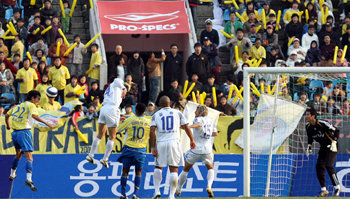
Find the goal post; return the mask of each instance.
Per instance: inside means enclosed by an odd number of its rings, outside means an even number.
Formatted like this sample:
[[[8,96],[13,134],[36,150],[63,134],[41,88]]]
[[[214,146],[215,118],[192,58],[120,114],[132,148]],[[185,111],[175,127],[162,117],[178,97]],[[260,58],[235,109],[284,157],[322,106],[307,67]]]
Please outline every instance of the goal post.
[[[250,79],[252,74],[271,74],[275,75],[286,74],[290,75],[301,74],[307,75],[308,74],[321,74],[330,75],[340,73],[350,73],[350,67],[252,67],[248,68],[244,68],[243,73],[243,88],[250,88],[251,81]],[[243,135],[244,133],[243,141],[243,146],[244,151],[243,156],[244,156],[243,161],[244,166],[243,175],[244,178],[243,183],[243,193],[245,197],[251,197],[251,133],[251,116],[250,109],[251,89],[243,89]],[[268,168],[271,168],[272,156],[272,149],[270,147],[269,162],[268,160],[269,165]],[[266,189],[265,196],[268,196],[269,190],[269,185],[266,185]],[[267,182],[269,184],[270,178],[266,176]],[[277,94],[273,97],[277,98]],[[271,141],[271,146],[272,148],[272,139]],[[274,102],[276,105],[276,100]],[[273,139],[273,136],[270,138]],[[270,176],[270,173],[267,174]]]

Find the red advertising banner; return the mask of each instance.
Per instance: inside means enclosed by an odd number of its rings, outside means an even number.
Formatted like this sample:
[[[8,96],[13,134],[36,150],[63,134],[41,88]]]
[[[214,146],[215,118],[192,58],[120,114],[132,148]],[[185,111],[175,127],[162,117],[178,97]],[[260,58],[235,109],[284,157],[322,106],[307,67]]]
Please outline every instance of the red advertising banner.
[[[121,1],[117,2],[99,1],[97,3],[99,13],[99,17],[101,25],[102,34],[168,34],[189,33],[190,31],[188,21],[188,16],[185,10],[185,6],[183,1]]]

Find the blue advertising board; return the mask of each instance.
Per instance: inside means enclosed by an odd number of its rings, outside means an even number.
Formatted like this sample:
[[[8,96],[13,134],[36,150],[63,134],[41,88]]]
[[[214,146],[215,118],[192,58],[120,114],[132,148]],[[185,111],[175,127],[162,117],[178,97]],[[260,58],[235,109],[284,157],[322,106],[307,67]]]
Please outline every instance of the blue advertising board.
[[[85,160],[86,155],[78,154],[63,154],[61,155],[34,155],[33,172],[33,180],[39,191],[33,192],[24,185],[25,177],[25,166],[23,158],[20,162],[12,193],[12,198],[79,198],[83,197],[98,198],[114,198],[120,196],[120,182],[122,165],[115,161],[120,154],[111,154],[111,159],[110,168],[106,169],[100,164],[92,165]],[[216,197],[235,197],[243,195],[243,155],[215,155],[214,160],[214,164],[215,174],[213,186],[213,191]],[[182,192],[182,197],[207,197],[206,188],[207,182],[206,178],[207,174],[207,170],[205,166],[197,162],[189,173],[187,181]],[[154,159],[152,155],[147,155],[147,159],[143,169],[141,186],[139,193],[139,197],[144,198],[151,198],[154,193],[153,179]],[[167,197],[169,193],[169,171],[164,168],[161,186],[161,191],[162,197]],[[131,169],[127,185],[127,195],[131,198],[135,184],[129,180],[134,180],[134,169]],[[96,160],[102,158],[102,155],[96,155]],[[180,167],[179,171],[183,170]]]

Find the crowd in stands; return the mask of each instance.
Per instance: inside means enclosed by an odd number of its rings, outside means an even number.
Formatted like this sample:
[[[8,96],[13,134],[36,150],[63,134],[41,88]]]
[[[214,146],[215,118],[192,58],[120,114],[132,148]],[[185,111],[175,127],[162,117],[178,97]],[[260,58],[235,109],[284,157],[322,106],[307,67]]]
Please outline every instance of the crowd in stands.
[[[243,101],[239,98],[241,94],[235,90],[230,94],[231,85],[235,85],[240,89],[243,84],[243,71],[245,67],[281,67],[338,66],[347,67],[350,51],[346,51],[345,58],[342,59],[344,47],[350,45],[350,20],[348,3],[336,9],[331,0],[315,1],[282,1],[280,22],[277,21],[279,10],[273,10],[270,6],[270,1],[244,1],[238,0],[238,9],[232,4],[225,4],[224,1],[219,1],[225,17],[224,32],[228,35],[225,46],[220,46],[230,51],[229,63],[231,67],[225,74],[221,74],[222,63],[219,49],[220,42],[219,31],[214,29],[211,18],[205,21],[205,28],[200,34],[199,42],[195,44],[193,54],[185,61],[175,40],[169,49],[161,50],[161,54],[149,53],[145,59],[140,52],[135,51],[129,57],[124,53],[122,45],[117,45],[114,53],[108,58],[108,80],[118,77],[124,81],[128,92],[121,106],[126,117],[132,115],[133,106],[140,101],[149,104],[145,115],[152,115],[157,110],[158,100],[163,95],[169,95],[173,107],[183,111],[188,100],[197,101],[202,93],[206,93],[204,104],[220,111],[224,115],[243,115]],[[0,49],[0,71],[1,111],[5,104],[14,104],[23,102],[28,92],[33,89],[39,90],[42,96],[40,106],[46,110],[58,110],[64,103],[81,100],[84,106],[75,108],[75,117],[82,115],[85,106],[86,117],[97,118],[96,110],[103,101],[103,91],[108,85],[99,86],[101,58],[98,44],[93,44],[86,48],[78,35],[74,35],[74,40],[67,44],[60,31],[71,35],[69,14],[70,6],[68,1],[63,0],[65,18],[60,11],[52,8],[52,0],[36,0],[34,6],[27,1],[6,0],[1,2]],[[281,76],[280,80],[277,84],[283,98],[316,108],[321,115],[350,115],[346,81],[320,81],[307,78]],[[261,92],[276,83],[276,76],[269,74],[257,74],[251,80]],[[188,79],[188,87],[194,83],[193,91],[197,100],[191,95],[185,98],[183,94],[184,79],[182,71],[186,71]],[[199,1],[189,0],[194,21],[196,28],[198,24],[196,11]],[[83,58],[87,55],[91,49],[89,71],[83,71]],[[56,87],[58,96],[50,96],[47,92],[48,87]],[[251,107],[255,108],[257,104],[257,97],[252,93]],[[66,53],[69,47],[76,41],[77,45],[70,53]],[[338,80],[346,78],[346,74],[335,74]],[[86,92],[81,94],[77,92],[82,86]],[[12,15],[5,17],[8,10],[12,10]],[[334,64],[333,57],[337,45],[337,50]],[[159,90],[163,78],[163,91]],[[10,92],[15,97],[8,97]],[[161,72],[161,64],[165,66]],[[311,88],[310,84],[318,84]],[[212,96],[215,89],[216,97]],[[11,29],[12,24],[16,33]],[[12,35],[15,39],[9,39]]]

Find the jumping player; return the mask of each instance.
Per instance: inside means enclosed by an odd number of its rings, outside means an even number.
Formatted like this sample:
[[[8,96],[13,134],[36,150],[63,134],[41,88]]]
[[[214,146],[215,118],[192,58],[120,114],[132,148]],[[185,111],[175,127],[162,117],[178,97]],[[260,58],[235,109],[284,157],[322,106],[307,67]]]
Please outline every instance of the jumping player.
[[[335,162],[336,158],[338,145],[337,141],[339,137],[339,130],[327,122],[322,120],[317,119],[317,113],[315,109],[307,109],[306,112],[305,118],[307,122],[306,127],[308,139],[308,143],[307,156],[312,152],[311,148],[313,140],[314,140],[320,144],[320,148],[317,161],[316,168],[317,175],[319,182],[321,186],[321,190],[318,197],[326,197],[329,193],[326,188],[325,177],[325,168],[326,168],[332,183],[334,187],[334,191],[333,196],[339,196],[341,191],[338,179],[335,170],[333,166]]]
[[[160,198],[160,184],[162,180],[162,168],[169,165],[170,175],[170,192],[169,197],[170,199],[175,198],[175,192],[177,184],[178,178],[178,167],[183,165],[183,156],[181,147],[180,142],[180,127],[183,128],[190,139],[190,145],[192,150],[196,147],[195,142],[192,136],[192,133],[183,115],[180,111],[170,108],[170,99],[166,96],[160,97],[159,104],[162,109],[155,113],[152,117],[150,136],[150,140],[152,153],[155,158],[155,165],[153,181],[154,181],[155,191],[153,198]],[[155,133],[157,129],[157,143]]]
[[[122,101],[125,96],[127,91],[124,86],[124,82],[119,78],[115,78],[113,82],[109,85],[104,94],[104,98],[103,105],[100,111],[100,115],[98,120],[99,126],[99,132],[97,136],[93,141],[90,152],[85,159],[94,165],[94,155],[101,140],[105,134],[108,126],[109,139],[106,145],[106,150],[103,159],[100,160],[100,162],[104,167],[109,168],[108,160],[113,148],[119,123],[120,117],[120,111],[119,107]]]
[[[201,159],[206,166],[208,170],[207,179],[207,187],[206,189],[210,198],[214,196],[211,188],[214,178],[213,161],[212,142],[211,138],[218,135],[217,131],[216,126],[212,120],[208,116],[207,118],[208,112],[208,108],[203,105],[199,105],[196,110],[195,114],[196,118],[194,119],[193,124],[188,127],[193,128],[193,136],[196,143],[196,148],[188,150],[185,156],[185,165],[179,177],[178,185],[176,191],[177,196],[180,196],[182,188],[186,181],[188,173],[194,164]]]
[[[12,138],[16,151],[16,156],[13,160],[9,180],[12,181],[16,178],[16,171],[18,163],[24,153],[26,160],[26,177],[25,185],[29,187],[33,191],[38,191],[32,180],[33,162],[33,140],[31,130],[34,123],[34,119],[46,125],[50,128],[53,126],[38,116],[37,106],[39,105],[41,96],[40,91],[32,90],[27,94],[26,101],[8,111],[5,116],[5,120],[8,131],[11,127],[9,121],[12,115],[11,121],[12,129],[14,130],[12,133]]]
[[[136,117],[130,117],[123,122],[119,127],[118,131],[122,132],[127,128],[127,132],[124,139],[125,141],[120,157],[117,160],[123,164],[121,180],[121,199],[125,199],[127,198],[125,193],[128,175],[131,166],[134,165],[136,174],[135,176],[134,189],[134,193],[132,199],[138,199],[137,194],[140,186],[141,180],[142,169],[146,156],[146,147],[148,142],[150,131],[150,121],[144,117],[144,113],[146,109],[146,105],[141,103],[136,105]]]

